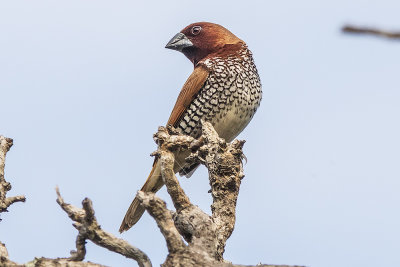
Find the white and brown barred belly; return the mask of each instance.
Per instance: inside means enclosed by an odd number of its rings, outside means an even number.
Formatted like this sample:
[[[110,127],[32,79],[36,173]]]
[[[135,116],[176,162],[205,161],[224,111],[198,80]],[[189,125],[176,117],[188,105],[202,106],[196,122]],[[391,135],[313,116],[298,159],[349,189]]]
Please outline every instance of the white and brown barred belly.
[[[184,113],[177,127],[184,133],[196,137],[200,135],[199,121],[202,120],[211,122],[219,135],[227,141],[230,142],[245,128],[252,118],[260,104],[262,96],[262,92],[260,79],[250,51],[244,44],[241,50],[231,56],[222,58],[218,57],[209,58],[200,63],[207,67],[211,71],[204,85],[195,98]]]

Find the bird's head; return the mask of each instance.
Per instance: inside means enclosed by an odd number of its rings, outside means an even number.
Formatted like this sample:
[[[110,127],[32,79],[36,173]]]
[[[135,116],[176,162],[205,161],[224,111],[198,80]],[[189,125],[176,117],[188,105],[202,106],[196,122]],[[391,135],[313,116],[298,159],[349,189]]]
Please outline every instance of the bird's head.
[[[170,40],[166,46],[166,48],[180,51],[196,65],[201,60],[210,55],[219,55],[223,57],[224,53],[229,53],[240,48],[244,41],[242,41],[228,30],[220,25],[206,22],[201,22],[197,23],[194,23],[184,28],[181,32],[177,34]]]

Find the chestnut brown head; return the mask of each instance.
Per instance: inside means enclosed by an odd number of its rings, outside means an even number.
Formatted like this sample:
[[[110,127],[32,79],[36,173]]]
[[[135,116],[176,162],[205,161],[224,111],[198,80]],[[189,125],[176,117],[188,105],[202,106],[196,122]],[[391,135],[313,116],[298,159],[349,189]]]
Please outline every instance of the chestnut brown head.
[[[179,51],[183,53],[187,57],[196,65],[201,60],[210,55],[227,53],[231,50],[236,49],[244,43],[242,41],[228,30],[220,25],[206,22],[201,22],[197,23],[194,23],[186,27],[171,39],[166,46],[167,48]]]

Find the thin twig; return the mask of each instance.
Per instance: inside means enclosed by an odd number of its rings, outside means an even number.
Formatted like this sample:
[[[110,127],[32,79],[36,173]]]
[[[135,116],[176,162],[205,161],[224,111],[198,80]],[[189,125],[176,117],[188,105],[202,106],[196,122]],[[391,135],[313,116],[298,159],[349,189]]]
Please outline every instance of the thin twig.
[[[357,34],[367,34],[376,36],[381,37],[383,37],[391,39],[400,39],[400,32],[398,31],[389,31],[381,30],[376,28],[368,27],[361,27],[350,25],[346,25],[342,27],[342,31],[346,33]]]

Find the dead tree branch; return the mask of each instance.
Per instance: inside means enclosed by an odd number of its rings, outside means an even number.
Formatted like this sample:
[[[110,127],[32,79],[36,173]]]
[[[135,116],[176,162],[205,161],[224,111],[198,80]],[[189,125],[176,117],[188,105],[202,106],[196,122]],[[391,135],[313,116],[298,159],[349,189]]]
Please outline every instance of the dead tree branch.
[[[59,259],[36,258],[32,261],[27,263],[28,264],[21,265],[11,260],[10,260],[6,245],[0,242],[0,266],[19,266],[52,267],[60,266],[87,267],[101,267],[104,265],[101,265],[89,262],[72,262],[67,259],[57,258]],[[25,202],[25,196],[6,197],[7,192],[11,190],[11,184],[5,180],[4,173],[6,153],[7,153],[13,144],[13,140],[2,136],[0,136],[0,212],[6,212],[9,206],[16,202]]]
[[[398,31],[389,31],[381,30],[376,28],[368,27],[361,27],[350,25],[346,25],[342,27],[342,31],[345,33],[356,34],[366,34],[381,37],[392,39],[400,39],[400,32]]]
[[[164,201],[163,201],[152,193],[146,193],[139,191],[138,196],[141,202],[141,203],[155,220],[161,232],[166,240],[169,253],[176,253],[180,251],[184,250],[185,246],[184,242],[183,242],[179,233],[175,227],[172,217],[172,213],[167,209]]]
[[[162,266],[168,267],[183,266],[187,267],[196,266],[247,267],[243,265],[236,265],[226,262],[223,258],[226,242],[233,232],[236,218],[236,204],[241,182],[244,176],[242,162],[244,156],[242,150],[244,142],[236,140],[229,144],[220,138],[210,123],[202,123],[202,136],[198,139],[180,134],[173,128],[160,127],[154,138],[159,148],[153,155],[159,157],[161,164],[161,173],[176,210],[175,212],[168,210],[164,201],[152,193],[138,192],[138,197],[144,207],[155,220],[167,243],[168,253],[166,260]],[[81,261],[85,258],[86,250],[86,240],[90,240],[94,243],[138,262],[140,267],[152,267],[151,262],[147,255],[139,249],[101,229],[97,221],[91,200],[86,197],[82,202],[82,208],[78,208],[65,202],[60,193],[56,187],[57,202],[60,206],[74,222],[73,226],[79,231],[76,240],[76,251],[71,251],[71,256],[67,258],[50,259],[46,258],[36,258],[24,265],[20,265],[10,260],[5,245],[0,242],[0,266],[40,266],[46,267],[61,266],[98,267],[103,265]],[[186,160],[191,164],[199,163],[207,166],[213,200],[212,209],[212,215],[209,215],[191,203],[189,198],[181,187],[174,173],[175,155],[176,151],[186,151],[191,155]],[[5,203],[4,210],[15,201],[22,201],[22,197],[11,198],[7,201],[5,194],[11,187],[4,179],[4,158],[12,143],[12,139],[2,138],[1,143],[0,163],[1,201]],[[256,265],[263,267],[295,267],[284,265]]]
[[[57,267],[61,266],[78,267],[99,267],[104,265],[88,262],[82,262],[85,256],[86,252],[85,246],[86,240],[90,240],[96,244],[126,257],[137,261],[140,267],[152,267],[149,257],[145,253],[129,244],[129,243],[102,230],[94,215],[94,210],[90,199],[86,198],[82,201],[83,209],[77,208],[67,203],[65,203],[57,187],[57,202],[61,207],[75,223],[73,224],[76,229],[78,229],[79,233],[76,239],[76,244],[77,250],[71,252],[70,258],[62,258],[52,259],[41,257],[34,260],[23,265],[20,265],[10,260],[6,246],[0,242],[0,266],[24,266]],[[25,196],[6,197],[7,192],[11,190],[11,184],[7,182],[4,177],[5,158],[7,153],[11,147],[13,143],[12,139],[0,136],[0,212],[5,212],[10,205],[16,202],[25,201]]]
[[[220,138],[210,123],[202,123],[202,136],[197,140],[191,137],[179,134],[176,130],[170,127],[160,127],[154,138],[158,146],[158,150],[152,154],[158,157],[161,163],[161,173],[169,194],[173,202],[176,212],[168,211],[164,202],[152,193],[138,192],[138,196],[143,206],[156,221],[167,243],[169,253],[166,260],[162,266],[241,266],[225,262],[223,258],[226,242],[234,228],[236,213],[236,203],[242,178],[244,177],[242,165],[243,154],[242,149],[244,141],[235,141],[229,144]],[[192,204],[182,188],[181,188],[173,170],[175,152],[186,150],[193,151],[187,159],[188,163],[201,163],[209,169],[209,178],[213,200],[211,217],[198,207]],[[284,266],[282,265],[257,265],[261,266]],[[183,242],[182,238],[186,240],[187,245]]]
[[[94,215],[94,211],[91,200],[89,198],[85,198],[82,202],[83,209],[77,208],[65,202],[61,196],[58,188],[56,188],[57,196],[57,202],[61,207],[75,223],[73,225],[79,232],[76,241],[76,251],[72,251],[69,260],[74,261],[81,261],[84,259],[86,252],[85,246],[86,240],[90,240],[94,243],[109,250],[122,255],[133,260],[137,261],[140,267],[151,267],[151,261],[145,253],[139,249],[129,244],[128,242],[102,230]]]
[[[5,180],[4,172],[6,155],[9,150],[13,144],[13,140],[11,138],[7,138],[3,136],[0,136],[0,214],[1,212],[5,212],[9,211],[7,210],[9,206],[16,202],[25,202],[25,196],[6,197],[8,191],[10,191],[12,187],[10,183]]]

